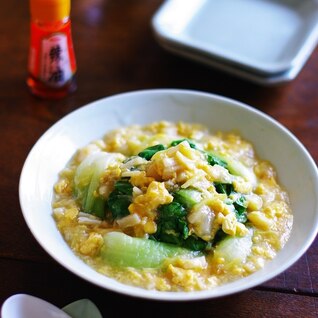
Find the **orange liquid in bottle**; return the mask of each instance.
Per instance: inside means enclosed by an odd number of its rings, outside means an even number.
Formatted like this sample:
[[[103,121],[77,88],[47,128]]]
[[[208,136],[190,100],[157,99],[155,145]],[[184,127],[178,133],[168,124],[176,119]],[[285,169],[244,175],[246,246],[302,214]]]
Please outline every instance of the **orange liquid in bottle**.
[[[27,85],[28,85],[32,94],[44,98],[55,99],[62,98],[77,89],[75,78],[76,68],[76,62],[71,34],[71,23],[69,17],[66,17],[60,21],[48,22],[31,21],[31,30]]]

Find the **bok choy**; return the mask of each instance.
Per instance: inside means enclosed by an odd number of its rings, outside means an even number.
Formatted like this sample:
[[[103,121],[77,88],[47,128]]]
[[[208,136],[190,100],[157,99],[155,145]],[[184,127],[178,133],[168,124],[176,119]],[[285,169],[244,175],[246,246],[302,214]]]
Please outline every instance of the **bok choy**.
[[[104,218],[105,214],[105,199],[100,195],[98,190],[100,185],[100,181],[103,173],[108,166],[113,163],[118,162],[119,158],[121,158],[121,155],[112,153],[100,152],[96,152],[86,157],[80,164],[76,170],[74,177],[74,193],[76,198],[79,202],[84,212],[89,213],[101,218]]]
[[[120,232],[111,232],[104,235],[104,244],[101,250],[101,257],[105,260],[113,265],[121,267],[148,268],[159,268],[167,258],[181,257],[188,258],[193,258],[202,255],[198,252],[190,251],[187,249],[168,244],[147,239],[132,237]]]

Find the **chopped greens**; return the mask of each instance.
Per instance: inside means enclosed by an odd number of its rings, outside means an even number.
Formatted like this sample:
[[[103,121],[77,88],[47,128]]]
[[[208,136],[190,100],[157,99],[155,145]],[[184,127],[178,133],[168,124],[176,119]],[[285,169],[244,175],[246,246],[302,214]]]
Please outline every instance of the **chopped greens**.
[[[190,140],[186,138],[182,139],[172,141],[170,145],[171,147],[176,146],[181,143],[181,142],[186,141],[188,142],[191,148],[196,149],[197,149],[197,147],[195,143],[194,143]]]
[[[209,246],[209,243],[205,241],[193,234],[192,234],[184,241],[183,246],[188,249],[194,251],[202,251],[206,250]]]
[[[132,201],[132,192],[133,186],[128,182],[130,181],[126,180],[123,179],[118,181],[115,184],[114,189],[110,194],[108,198],[107,204],[108,208],[111,212],[112,216],[113,219],[117,219],[129,215],[129,211],[128,208]]]
[[[177,217],[181,218],[186,217],[187,213],[186,209],[179,203],[174,201],[173,202],[165,205],[161,205],[159,209],[158,209],[160,213],[161,218],[165,218],[166,219],[172,217]]]
[[[151,240],[139,238],[135,238],[119,232],[110,232],[104,236],[104,244],[101,250],[101,257],[105,260],[114,265],[122,267],[147,268],[156,268],[161,267],[165,259],[181,256],[184,258],[193,258],[199,256],[199,252],[194,252],[187,249],[175,246],[165,243],[158,242]]]
[[[158,210],[159,214],[157,222],[157,232],[152,236],[155,240],[168,243],[177,245],[182,247],[183,241],[189,236],[189,231],[186,219],[187,212],[183,206],[177,202],[172,202],[172,203],[165,205],[160,206]]]
[[[234,190],[234,188],[232,184],[219,183],[215,183],[214,185],[217,192],[222,194],[226,194],[228,197]]]
[[[242,223],[246,223],[247,221],[247,205],[246,200],[244,196],[234,191],[234,188],[232,184],[219,183],[215,183],[214,185],[217,192],[220,193],[226,194],[228,196],[233,195],[235,198],[234,202],[232,199],[228,198],[227,203],[228,204],[233,204],[237,221],[241,222]]]
[[[256,178],[254,173],[247,167],[244,164],[228,155],[222,155],[218,153],[215,153],[209,152],[207,156],[208,163],[211,160],[212,160],[213,163],[213,158],[217,160],[216,163],[222,166],[227,169],[230,173],[234,175],[243,177],[245,180],[251,182],[253,186],[254,185],[256,184]],[[212,156],[212,159],[209,157]]]
[[[181,189],[175,192],[174,195],[174,201],[178,202],[186,208],[189,209],[191,209],[195,204],[200,202],[202,198],[201,197],[201,192],[197,190],[188,188],[186,189]]]
[[[165,205],[160,206],[158,210],[157,231],[151,238],[157,241],[168,243],[187,248],[194,251],[202,251],[207,247],[208,243],[194,235],[190,235],[187,220],[186,218],[187,214],[187,209],[178,202],[174,201],[172,203]]]
[[[217,155],[206,153],[206,158],[209,164],[213,166],[216,165],[222,166],[223,167],[227,169],[228,169],[228,163],[224,160],[218,157]]]
[[[146,148],[140,152],[138,153],[138,157],[139,156],[147,160],[151,160],[152,156],[159,151],[161,151],[165,149],[165,146],[161,144],[157,144],[159,145],[156,145]]]
[[[92,154],[85,158],[77,168],[75,172],[74,179],[74,193],[75,197],[79,202],[84,212],[92,214],[104,219],[105,213],[104,209],[105,207],[105,199],[99,195],[98,190],[100,185],[100,181],[101,177],[107,166],[117,160],[115,155],[109,153],[103,152],[98,152]]]
[[[217,244],[213,254],[215,258],[222,258],[226,261],[226,266],[238,265],[245,262],[250,252],[252,245],[252,237],[253,231],[249,229],[249,233],[245,236],[242,237],[238,236],[227,236]]]
[[[239,222],[243,223],[247,222],[247,214],[246,210],[247,210],[246,200],[244,196],[242,194],[233,204],[235,208],[235,213],[236,217]]]
[[[132,191],[133,187],[129,181],[124,179],[120,180],[119,180],[115,183],[114,188],[117,192],[119,192],[123,194],[132,195]]]
[[[218,229],[213,239],[213,244],[214,246],[224,239],[229,235],[227,234],[220,228],[219,231]]]

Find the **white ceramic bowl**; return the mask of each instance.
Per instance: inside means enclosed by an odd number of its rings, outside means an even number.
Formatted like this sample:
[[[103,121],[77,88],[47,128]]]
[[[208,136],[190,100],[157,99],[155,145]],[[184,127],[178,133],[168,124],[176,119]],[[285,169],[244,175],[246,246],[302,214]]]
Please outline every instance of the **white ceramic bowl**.
[[[22,212],[28,226],[36,239],[49,255],[67,269],[82,278],[94,284],[112,291],[143,298],[172,301],[177,300],[191,300],[213,298],[236,293],[254,287],[280,274],[297,261],[307,250],[315,238],[318,228],[318,175],[317,168],[311,156],[301,143],[283,126],[265,114],[251,107],[230,99],[202,92],[185,90],[159,89],[138,91],[120,94],[99,100],[70,113],[55,124],[38,140],[28,156],[21,174],[19,189]],[[208,126],[212,132],[219,130],[225,131],[238,130],[244,138],[252,142],[260,158],[270,160],[278,172],[279,181],[289,193],[294,217],[294,223],[290,239],[274,260],[270,262],[261,270],[250,276],[208,291],[190,292],[167,292],[151,291],[125,285],[97,273],[77,257],[73,253],[60,234],[53,219],[51,205],[54,184],[57,180],[58,174],[64,167],[76,150],[93,140],[101,137],[110,129],[131,124],[145,124],[159,120],[198,122]]]

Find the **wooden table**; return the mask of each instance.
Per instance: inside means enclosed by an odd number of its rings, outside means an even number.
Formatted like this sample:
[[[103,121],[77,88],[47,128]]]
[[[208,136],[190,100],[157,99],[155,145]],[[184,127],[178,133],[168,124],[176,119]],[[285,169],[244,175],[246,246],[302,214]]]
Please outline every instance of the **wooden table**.
[[[296,264],[274,279],[248,291],[219,299],[182,303],[169,303],[135,299],[107,291],[90,284],[69,272],[47,255],[35,240],[26,225],[19,206],[18,185],[21,169],[28,153],[35,142],[49,127],[66,114],[94,100],[117,93],[147,88],[181,88],[199,90],[223,95],[246,103],[272,116],[293,132],[308,149],[317,163],[318,159],[318,49],[314,52],[297,78],[292,82],[279,87],[261,87],[230,76],[196,63],[167,53],[155,41],[150,25],[150,19],[162,2],[161,0],[90,0],[72,1],[72,16],[73,36],[78,66],[77,78],[78,90],[67,98],[56,101],[40,100],[31,95],[26,85],[29,32],[29,13],[27,0],[2,1],[0,13],[0,134],[1,138],[0,175],[1,210],[0,237],[0,305],[8,297],[16,293],[26,293],[40,297],[60,307],[82,298],[89,298],[97,305],[105,317],[122,317],[127,310],[136,317],[230,317],[290,317],[305,318],[318,317],[318,241],[316,240],[307,252]]]

